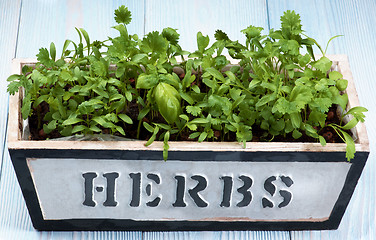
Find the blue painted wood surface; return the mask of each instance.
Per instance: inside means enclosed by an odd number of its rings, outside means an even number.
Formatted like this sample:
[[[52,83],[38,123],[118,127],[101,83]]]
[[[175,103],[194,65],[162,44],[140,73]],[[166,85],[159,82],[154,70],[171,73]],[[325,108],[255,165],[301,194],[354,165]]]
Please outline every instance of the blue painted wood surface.
[[[182,1],[162,0],[127,1],[77,0],[1,0],[0,6],[0,157],[0,239],[146,239],[150,240],[163,239],[333,239],[376,239],[376,158],[375,154],[376,128],[375,80],[376,72],[376,29],[376,2],[371,0],[357,1],[342,0],[326,1],[322,0],[310,1],[287,0],[283,1],[263,0],[248,1],[244,0],[210,1],[186,0]],[[358,185],[338,230],[326,231],[270,232],[127,232],[37,232],[33,228],[10,161],[6,145],[6,131],[8,106],[8,96],[6,92],[6,78],[11,72],[11,59],[15,57],[22,58],[34,57],[40,47],[48,47],[51,41],[55,42],[58,52],[66,38],[78,40],[74,27],[83,27],[89,32],[91,39],[103,39],[117,33],[110,27],[115,24],[113,17],[113,10],[124,3],[132,11],[133,19],[128,31],[140,35],[169,26],[177,29],[181,36],[181,44],[185,50],[193,50],[196,46],[195,35],[199,31],[213,39],[215,29],[224,29],[232,39],[245,40],[240,30],[252,25],[264,27],[265,31],[279,27],[279,19],[284,10],[293,9],[301,15],[303,26],[307,34],[318,40],[324,47],[331,36],[341,34],[345,36],[333,40],[327,51],[331,54],[348,54],[361,105],[368,108],[366,124],[370,141],[371,153]]]

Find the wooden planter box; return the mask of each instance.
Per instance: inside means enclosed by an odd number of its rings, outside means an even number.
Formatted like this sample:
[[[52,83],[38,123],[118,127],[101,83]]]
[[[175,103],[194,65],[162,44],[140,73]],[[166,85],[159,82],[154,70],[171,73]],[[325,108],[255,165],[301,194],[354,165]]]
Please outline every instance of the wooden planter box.
[[[143,141],[29,141],[23,136],[24,123],[20,115],[20,104],[22,96],[16,94],[10,98],[8,149],[34,226],[38,230],[132,230],[155,231],[174,230],[292,230],[315,229],[336,229],[339,225],[369,155],[369,147],[365,125],[361,123],[353,130],[356,137],[356,156],[351,162],[347,162],[345,156],[345,143],[330,143],[323,147],[318,143],[299,143],[251,142],[247,144],[245,149],[238,143],[214,143],[170,142],[169,159],[166,163],[162,158],[163,143],[157,142],[146,148]],[[357,96],[346,56],[328,56],[333,60],[334,68],[342,73],[345,79],[349,80],[348,94],[350,107],[359,105]],[[23,65],[33,63],[25,60],[14,60],[14,73],[19,73]]]

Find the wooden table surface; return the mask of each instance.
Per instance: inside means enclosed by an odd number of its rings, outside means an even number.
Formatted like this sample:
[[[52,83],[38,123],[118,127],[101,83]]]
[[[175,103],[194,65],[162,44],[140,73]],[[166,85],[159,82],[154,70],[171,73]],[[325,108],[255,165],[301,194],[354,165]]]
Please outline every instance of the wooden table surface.
[[[327,1],[321,0],[311,1],[287,0],[283,1],[263,0],[221,0],[213,1],[185,0],[181,1],[165,0],[36,0],[0,0],[0,155],[0,240],[17,239],[131,239],[313,239],[350,240],[367,239],[376,239],[376,176],[376,158],[375,154],[376,128],[376,106],[375,102],[376,78],[376,1],[368,0],[337,0]],[[287,10],[294,10],[301,15],[303,27],[307,34],[325,46],[330,37],[340,34],[345,36],[334,40],[328,49],[328,54],[344,54],[348,55],[361,105],[369,109],[366,120],[366,124],[370,142],[371,153],[358,185],[338,230],[324,231],[297,231],[269,232],[265,231],[223,232],[37,232],[32,225],[7,151],[7,123],[8,109],[7,78],[11,73],[11,58],[34,58],[40,47],[48,47],[50,42],[54,42],[59,53],[65,39],[79,40],[74,27],[82,27],[87,30],[91,39],[101,40],[115,35],[113,15],[114,9],[124,4],[131,10],[133,18],[128,30],[141,36],[151,31],[161,30],[165,27],[177,28],[181,35],[180,42],[184,49],[193,50],[196,46],[196,34],[199,30],[213,40],[215,29],[222,29],[233,39],[246,40],[240,31],[250,25],[261,26],[266,30],[280,27],[280,16]]]

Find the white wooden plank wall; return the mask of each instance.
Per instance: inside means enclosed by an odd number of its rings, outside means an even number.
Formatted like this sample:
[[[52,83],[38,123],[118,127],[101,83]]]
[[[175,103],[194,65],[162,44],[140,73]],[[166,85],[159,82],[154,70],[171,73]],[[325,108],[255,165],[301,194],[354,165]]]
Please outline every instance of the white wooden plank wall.
[[[185,0],[181,1],[163,0],[124,1],[82,0],[0,0],[0,50],[2,57],[0,61],[0,140],[0,239],[39,239],[43,240],[72,239],[143,239],[151,240],[168,239],[219,239],[223,240],[254,239],[309,239],[313,240],[324,239],[376,239],[376,212],[375,208],[376,200],[376,158],[375,154],[376,128],[376,112],[375,99],[376,81],[372,79],[376,74],[375,59],[376,41],[376,19],[374,15],[376,11],[376,2],[371,0],[360,1],[336,0],[332,1],[316,0],[296,1],[284,0],[227,0],[213,1]],[[113,11],[124,3],[132,12],[132,22],[128,30],[141,36],[148,32],[156,30],[160,31],[165,27],[177,28],[180,35],[180,43],[184,49],[192,51],[196,48],[196,33],[200,31],[214,40],[215,29],[221,29],[228,33],[230,38],[245,41],[240,31],[250,25],[261,26],[267,32],[269,27],[277,29],[280,25],[280,17],[286,9],[294,10],[301,15],[303,26],[307,34],[317,40],[324,47],[331,36],[342,34],[346,36],[334,40],[328,49],[328,54],[348,54],[361,104],[369,109],[366,122],[370,140],[371,154],[353,197],[338,230],[330,231],[264,232],[241,231],[225,232],[46,232],[36,232],[32,226],[9,157],[6,146],[6,131],[7,109],[6,78],[10,74],[11,58],[16,57],[23,58],[34,57],[40,47],[48,47],[51,41],[55,43],[59,54],[65,39],[78,40],[77,34],[73,27],[82,27],[88,31],[91,39],[103,39],[118,33],[109,27],[114,26]]]

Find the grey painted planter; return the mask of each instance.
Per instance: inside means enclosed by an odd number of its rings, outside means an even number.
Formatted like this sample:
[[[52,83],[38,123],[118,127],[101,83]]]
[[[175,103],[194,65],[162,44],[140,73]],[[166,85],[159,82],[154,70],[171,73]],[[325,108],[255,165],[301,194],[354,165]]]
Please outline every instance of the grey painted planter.
[[[170,142],[169,161],[163,162],[162,157],[163,143],[157,142],[146,148],[143,141],[87,141],[83,142],[67,141],[29,141],[23,135],[24,122],[20,118],[20,102],[23,97],[17,94],[10,97],[10,105],[8,146],[11,157],[34,227],[41,230],[142,230],[147,231],[176,230],[289,230],[312,229],[336,229],[339,225],[367,159],[369,152],[368,139],[364,124],[359,124],[353,131],[356,137],[356,156],[351,163],[345,160],[345,144],[337,143],[323,147],[318,143],[247,143],[245,150],[239,143],[204,143]],[[350,107],[359,105],[354,85],[346,56],[331,56],[335,66],[349,81],[348,93]],[[19,73],[23,65],[33,63],[26,60],[14,60],[14,72]]]

